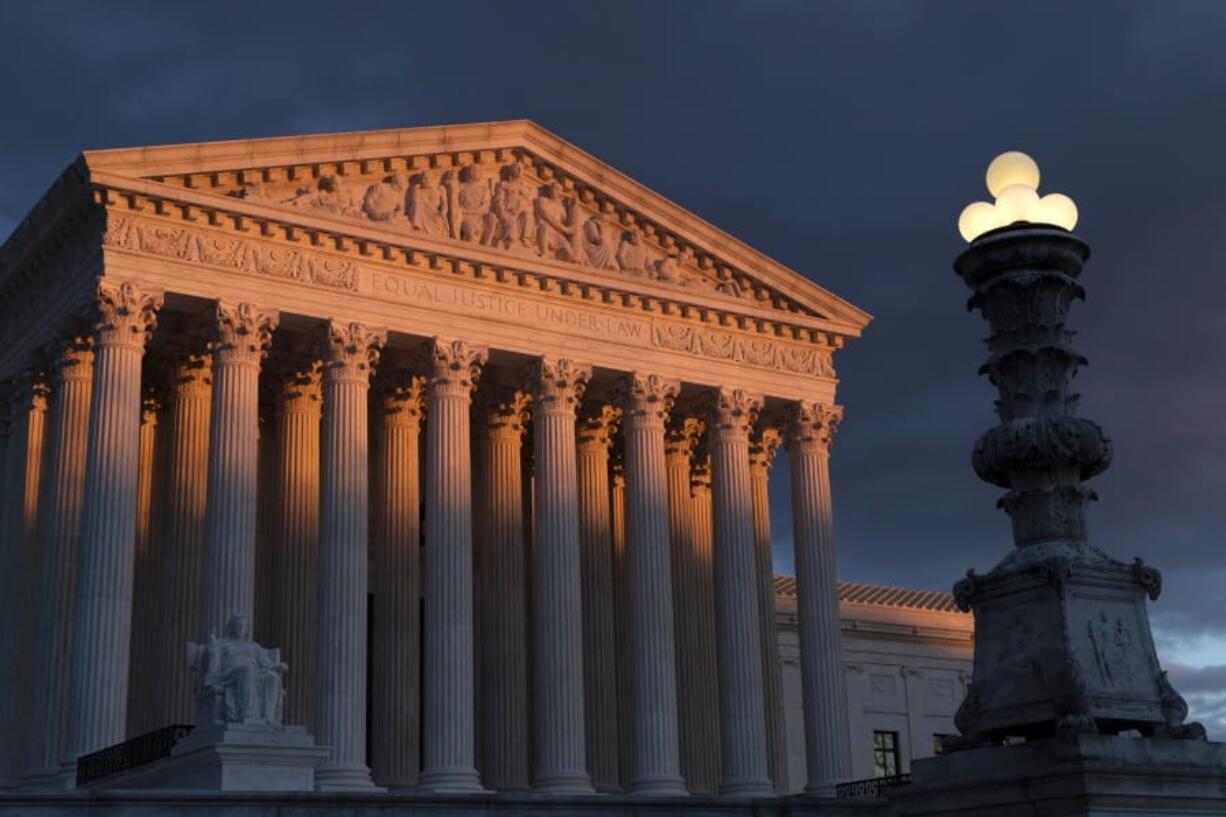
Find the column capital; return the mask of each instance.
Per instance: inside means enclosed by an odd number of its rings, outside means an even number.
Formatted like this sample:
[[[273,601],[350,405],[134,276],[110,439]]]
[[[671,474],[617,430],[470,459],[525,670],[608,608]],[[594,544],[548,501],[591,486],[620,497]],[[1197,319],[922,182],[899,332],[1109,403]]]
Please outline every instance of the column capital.
[[[680,388],[680,382],[658,375],[635,372],[626,376],[619,390],[619,395],[624,414],[624,423],[639,426],[655,425],[664,426]]]
[[[536,403],[537,411],[545,413],[575,413],[591,375],[591,367],[576,362],[568,358],[555,358],[546,356],[536,360],[529,367],[528,382]]]
[[[836,429],[843,417],[843,407],[818,402],[798,401],[791,406],[790,421],[787,432],[789,446],[807,447],[816,446],[824,452],[828,452]]]
[[[151,425],[156,426],[158,422],[158,416],[165,404],[164,391],[158,383],[145,383],[142,388],[141,409],[141,425]]]
[[[481,387],[476,393],[477,411],[488,429],[521,437],[527,427],[530,406],[532,402],[532,396],[524,391],[511,385],[490,383]]]
[[[356,381],[368,386],[372,372],[378,364],[381,350],[386,342],[387,330],[371,328],[361,323],[330,320],[325,327],[322,342],[324,379],[331,382]]]
[[[247,302],[232,304],[218,300],[212,308],[213,321],[209,329],[209,349],[213,354],[215,363],[231,365],[244,365],[259,366],[269,347],[273,333],[279,322],[279,313],[274,310],[266,310]]]
[[[101,279],[98,283],[95,297],[97,343],[101,346],[132,346],[143,349],[150,335],[156,326],[156,316],[163,303],[162,292],[142,288],[132,281],[116,282]]]
[[[420,428],[420,424],[425,411],[425,398],[426,380],[424,376],[400,369],[384,368],[376,377],[376,404],[387,425]]]
[[[604,404],[587,411],[583,412],[577,425],[577,438],[579,447],[588,449],[593,448],[608,450],[612,443],[622,412],[620,408],[608,404]]]
[[[301,414],[320,415],[322,408],[322,363],[315,354],[301,351],[275,355],[267,367],[270,381],[274,384],[273,398],[278,414]]]
[[[708,431],[718,437],[723,438],[741,437],[747,439],[763,403],[762,397],[740,388],[721,388],[708,397]]]
[[[176,397],[206,396],[210,394],[212,383],[212,355],[203,351],[181,351],[175,360],[172,381],[173,390]]]
[[[8,407],[11,413],[10,418],[16,422],[21,413],[35,410],[44,411],[48,410],[51,391],[50,382],[44,361],[40,358],[35,364],[27,367],[10,378],[8,382]]]
[[[55,380],[59,382],[90,379],[92,373],[94,337],[87,316],[79,314],[69,319],[63,330],[47,345],[46,352]]]
[[[681,457],[689,460],[698,445],[705,430],[705,423],[697,417],[685,417],[669,425],[666,431],[665,442],[665,453],[668,458]]]
[[[773,427],[760,427],[751,434],[750,441],[749,458],[751,474],[768,474],[774,457],[782,441],[781,433]]]
[[[429,344],[430,373],[428,386],[443,393],[469,396],[488,358],[488,349],[470,344],[462,340],[448,340],[434,337]]]
[[[712,481],[710,459],[705,450],[699,449],[691,461],[690,480],[691,494],[696,496],[700,494],[710,496]]]

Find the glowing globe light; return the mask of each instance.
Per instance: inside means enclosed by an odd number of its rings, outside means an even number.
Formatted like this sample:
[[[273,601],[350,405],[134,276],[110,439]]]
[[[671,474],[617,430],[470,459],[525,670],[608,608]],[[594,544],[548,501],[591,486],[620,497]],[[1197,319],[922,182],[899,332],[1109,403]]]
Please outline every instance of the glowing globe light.
[[[1018,151],[1009,151],[999,155],[990,164],[986,173],[986,185],[992,196],[999,197],[1004,188],[1014,185],[1023,185],[1033,190],[1039,189],[1040,173],[1038,166],[1032,158],[1026,154]]]
[[[1073,200],[1064,194],[1052,193],[1042,197],[1039,203],[1041,214],[1039,220],[1045,223],[1052,224],[1071,231],[1076,225],[1078,218],[1078,210]]]
[[[999,222],[1002,226],[1020,222],[1031,222],[1038,221],[1040,213],[1039,197],[1035,189],[1022,184],[1015,184],[1005,187],[997,196],[995,206]]]
[[[974,202],[963,209],[958,219],[958,231],[967,242],[973,242],[981,236],[993,230],[1019,224],[1045,224],[1071,231],[1078,221],[1078,211],[1073,201],[1066,195],[1055,193],[1040,197],[1037,190],[1040,177],[1038,165],[1027,155],[1015,150],[998,155],[989,165],[986,175],[987,187],[995,199],[994,203]]]
[[[978,201],[970,204],[963,209],[958,221],[958,229],[963,238],[969,242],[981,235],[1001,225],[994,205],[988,202]]]

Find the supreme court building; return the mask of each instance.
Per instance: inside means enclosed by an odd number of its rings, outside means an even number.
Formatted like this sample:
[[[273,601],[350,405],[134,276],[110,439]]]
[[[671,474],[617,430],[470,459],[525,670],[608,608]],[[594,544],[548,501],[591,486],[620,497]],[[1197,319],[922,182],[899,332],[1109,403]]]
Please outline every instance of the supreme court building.
[[[0,250],[0,379],[3,385],[0,629],[0,784],[70,785],[75,758],[196,715],[185,644],[206,639],[237,613],[250,618],[257,642],[280,648],[287,664],[284,722],[305,725],[331,754],[314,778],[321,789],[518,790],[565,793],[772,795],[788,764],[774,608],[767,480],[790,480],[795,548],[796,653],[803,704],[804,780],[789,784],[823,795],[851,774],[827,456],[839,416],[833,355],[870,320],[858,309],[531,123],[513,122],[86,152],[63,173]],[[786,446],[788,469],[770,469],[776,447]]]

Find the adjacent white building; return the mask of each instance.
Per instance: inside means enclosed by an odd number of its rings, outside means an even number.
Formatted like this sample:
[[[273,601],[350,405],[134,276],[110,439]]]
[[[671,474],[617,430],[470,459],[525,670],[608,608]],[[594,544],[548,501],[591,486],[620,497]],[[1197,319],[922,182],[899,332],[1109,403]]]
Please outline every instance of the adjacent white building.
[[[941,735],[956,734],[953,718],[971,679],[974,617],[957,609],[951,594],[839,581],[838,587],[844,664],[846,676],[853,778],[858,780],[909,772],[912,760],[934,755]],[[799,790],[804,779],[805,754],[796,608],[796,586],[793,577],[779,576],[775,578],[776,607],[791,788]]]

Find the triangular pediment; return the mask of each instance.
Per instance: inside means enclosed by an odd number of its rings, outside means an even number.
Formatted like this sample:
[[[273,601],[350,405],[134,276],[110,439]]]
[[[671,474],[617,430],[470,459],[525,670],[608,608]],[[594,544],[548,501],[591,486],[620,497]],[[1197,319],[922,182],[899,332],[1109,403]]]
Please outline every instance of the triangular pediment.
[[[519,261],[571,266],[589,278],[593,274],[683,297],[689,293],[709,303],[714,298],[731,308],[788,313],[829,323],[838,334],[857,336],[870,316],[801,275],[755,251],[673,203],[529,121],[479,124],[86,152],[82,158],[93,179],[140,179],[148,189],[179,188],[197,200],[202,196],[223,198],[228,209],[246,206],[259,213],[280,212],[287,219],[321,220],[384,233],[405,244],[505,255],[509,266]]]

